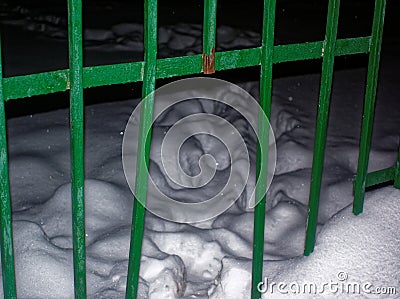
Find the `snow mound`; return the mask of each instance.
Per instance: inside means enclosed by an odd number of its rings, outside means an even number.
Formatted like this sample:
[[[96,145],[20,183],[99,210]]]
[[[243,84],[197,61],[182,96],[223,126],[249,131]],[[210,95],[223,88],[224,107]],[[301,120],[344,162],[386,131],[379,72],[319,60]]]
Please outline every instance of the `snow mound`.
[[[370,291],[374,291],[376,287],[398,287],[400,262],[397,257],[400,249],[400,238],[398,233],[400,229],[400,223],[399,219],[400,209],[398,202],[400,195],[400,191],[391,187],[386,187],[378,191],[367,193],[363,214],[356,216],[352,214],[352,207],[350,206],[337,214],[326,223],[319,234],[314,252],[309,257],[300,257],[280,262],[278,267],[276,263],[264,262],[264,276],[268,278],[269,288],[263,298],[317,298],[381,298],[381,294],[362,293],[362,286],[367,283],[371,285]],[[219,280],[210,292],[213,299],[248,298],[251,276],[251,261],[227,260],[223,262]],[[284,283],[289,285],[294,282],[301,286],[315,283],[320,291],[323,290],[323,284],[331,282],[338,283],[339,289],[336,293],[330,293],[326,286],[325,292],[321,294],[307,293],[291,293],[289,287],[285,290],[288,294],[280,293],[275,284],[275,289],[271,288],[272,283]],[[348,289],[349,284],[358,284],[361,288],[360,294],[356,293],[341,293],[341,286],[352,292],[352,288]]]

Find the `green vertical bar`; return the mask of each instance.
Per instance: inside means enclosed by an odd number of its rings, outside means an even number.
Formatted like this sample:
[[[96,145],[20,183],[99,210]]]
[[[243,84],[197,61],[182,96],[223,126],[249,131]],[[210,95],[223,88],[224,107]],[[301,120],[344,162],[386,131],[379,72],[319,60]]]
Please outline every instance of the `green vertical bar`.
[[[256,287],[262,280],[264,245],[265,208],[266,202],[265,194],[267,179],[268,148],[263,148],[261,152],[258,146],[257,157],[257,162],[256,167],[257,181],[260,180],[261,184],[257,185],[255,197],[257,201],[262,196],[262,200],[256,205],[254,215],[253,248],[252,273],[252,282],[251,299],[257,299],[261,297],[260,293]],[[276,0],[264,0],[263,25],[261,57],[260,92],[260,105],[263,111],[269,119],[271,110],[272,86],[272,77],[273,57],[274,39]],[[258,135],[261,140],[258,144],[269,144],[269,128],[266,128],[261,116],[259,116]]]
[[[376,0],[372,29],[367,78],[365,99],[361,132],[358,164],[357,173],[355,177],[354,188],[354,193],[353,212],[355,215],[360,214],[363,210],[366,179],[368,168],[369,156],[371,144],[375,106],[379,68],[381,46],[382,42],[386,0]]]
[[[217,0],[204,0],[204,7],[203,30],[203,53],[207,55],[211,55],[215,48],[216,25],[217,2]]]
[[[323,57],[319,99],[313,157],[312,170],[310,188],[308,216],[304,254],[308,255],[313,251],[315,243],[315,239],[318,216],[319,201],[322,177],[328,120],[334,67],[335,47],[337,34],[340,0],[329,0],[325,39],[323,44],[322,53]]]
[[[216,30],[216,22],[217,4],[217,0],[204,0],[204,6],[203,29],[203,74],[213,74],[215,71],[215,52]]]
[[[154,99],[153,92],[155,88],[157,53],[157,0],[145,0],[144,12],[144,45],[145,51],[144,62],[144,77],[142,93],[142,98],[147,98],[141,108],[141,113],[137,157],[137,164],[135,190],[135,195],[132,219],[132,224],[127,283],[126,294],[126,298],[133,299],[137,297],[143,235],[144,231],[145,215],[145,207],[136,199],[139,198],[145,202],[147,192],[148,178],[148,167],[150,156],[150,144],[151,140]]]
[[[13,243],[12,216],[11,211],[11,204],[9,180],[8,161],[7,134],[6,126],[5,105],[3,90],[3,80],[1,46],[1,35],[0,37],[0,211],[1,219],[0,223],[1,229],[1,253],[2,273],[4,298],[16,298],[16,292],[15,269]]]
[[[398,157],[395,171],[394,186],[396,188],[400,189],[400,144],[399,146],[398,153]]]
[[[75,298],[86,299],[86,267],[85,244],[85,221],[84,186],[84,114],[83,91],[83,72],[82,29],[82,4],[80,0],[68,0],[68,22],[69,44],[69,65],[70,71],[69,75],[70,83],[70,127],[71,149],[71,173],[72,213],[73,248],[74,270],[74,284]]]

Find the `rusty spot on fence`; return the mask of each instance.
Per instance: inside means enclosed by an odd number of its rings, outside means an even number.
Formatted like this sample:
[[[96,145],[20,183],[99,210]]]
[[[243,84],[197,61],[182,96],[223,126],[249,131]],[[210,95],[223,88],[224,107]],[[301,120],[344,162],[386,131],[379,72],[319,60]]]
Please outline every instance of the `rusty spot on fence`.
[[[215,48],[213,48],[210,55],[204,54],[203,52],[203,73],[206,74],[211,74],[215,73]]]

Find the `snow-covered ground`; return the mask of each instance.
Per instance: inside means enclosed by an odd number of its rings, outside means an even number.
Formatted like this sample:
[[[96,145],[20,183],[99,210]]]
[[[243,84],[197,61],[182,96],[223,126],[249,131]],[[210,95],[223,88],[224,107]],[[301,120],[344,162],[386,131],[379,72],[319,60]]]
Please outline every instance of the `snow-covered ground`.
[[[352,179],[356,169],[365,73],[365,68],[335,72],[323,185],[321,195],[317,244],[314,253],[308,257],[302,257],[304,239],[319,79],[319,74],[285,78],[274,81],[271,124],[275,133],[277,148],[276,175],[268,192],[265,237],[264,274],[269,282],[307,284],[315,283],[319,291],[326,282],[370,284],[374,287],[395,287],[400,293],[400,217],[400,191],[389,186],[367,193],[363,215],[355,216],[351,214],[352,192]],[[10,167],[18,295],[22,298],[72,298],[73,294],[68,110],[63,109],[10,119],[8,123]],[[196,225],[172,223],[147,213],[141,270],[139,298],[196,298],[231,299],[250,298],[253,213],[234,207],[212,220]],[[138,99],[87,106],[85,136],[87,265],[88,293],[91,298],[123,298],[126,281],[132,206],[132,197],[124,176],[121,158],[121,149],[125,125],[139,100]],[[370,167],[370,171],[394,165],[399,141],[400,113],[397,82],[400,59],[394,50],[383,54]],[[16,41],[25,36],[48,51],[47,61],[33,61],[28,65],[23,62],[32,59],[25,53],[16,52],[7,59],[7,74],[28,73],[46,65],[54,69],[62,66],[65,61],[53,60],[65,45],[65,20],[51,15],[38,15],[28,18],[22,9],[3,15],[3,30],[9,36],[14,35]],[[108,28],[85,29],[86,51],[94,64],[124,60],[142,56],[142,25],[124,23]],[[160,58],[201,52],[201,25],[180,24],[160,28]],[[217,31],[220,49],[257,46],[259,42],[259,34],[223,26]],[[276,290],[264,298],[399,298],[399,295],[358,294],[353,295],[325,290],[325,294],[281,294]],[[258,83],[242,80],[240,85],[258,99]],[[176,116],[186,113],[182,105],[169,113]],[[161,138],[163,127],[154,127],[154,138]],[[162,181],[164,176],[154,171],[153,176]]]

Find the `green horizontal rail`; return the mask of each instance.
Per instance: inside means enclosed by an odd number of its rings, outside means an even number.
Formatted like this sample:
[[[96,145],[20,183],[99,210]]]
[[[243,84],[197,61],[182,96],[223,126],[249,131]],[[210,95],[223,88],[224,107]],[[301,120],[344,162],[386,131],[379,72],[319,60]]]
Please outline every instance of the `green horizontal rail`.
[[[396,167],[394,166],[387,168],[372,172],[367,174],[365,188],[370,187],[376,185],[394,180]]]
[[[275,46],[274,51],[274,63],[279,63],[295,61],[317,59],[322,57],[322,49],[325,41],[318,41],[316,42],[312,42],[296,44],[283,45]],[[336,40],[336,44],[334,48],[334,56],[341,56],[357,54],[364,54],[369,52],[370,44],[370,37],[360,37],[354,38],[340,39]]]
[[[54,71],[27,75],[4,78],[3,95],[5,100],[20,99],[33,96],[65,91],[70,89],[69,70]],[[83,88],[89,88],[108,85],[129,83],[143,81],[143,72],[144,62],[132,62],[119,64],[89,67],[83,67]],[[157,79],[184,75],[199,74],[202,72],[203,60],[202,55],[198,55],[158,59],[156,77]],[[322,58],[321,53],[322,53],[323,41],[315,42],[274,46],[273,55],[273,63],[279,63]],[[215,53],[215,69],[219,71],[260,65],[261,53],[261,47],[247,49],[219,52]],[[338,56],[368,53],[370,46],[370,37],[360,37],[337,40],[335,51],[335,55]]]
[[[397,162],[395,167],[395,171],[394,184],[395,188],[396,188],[400,189],[400,144],[399,146],[398,153],[398,157]]]

